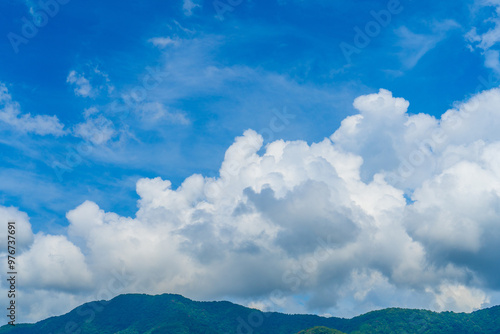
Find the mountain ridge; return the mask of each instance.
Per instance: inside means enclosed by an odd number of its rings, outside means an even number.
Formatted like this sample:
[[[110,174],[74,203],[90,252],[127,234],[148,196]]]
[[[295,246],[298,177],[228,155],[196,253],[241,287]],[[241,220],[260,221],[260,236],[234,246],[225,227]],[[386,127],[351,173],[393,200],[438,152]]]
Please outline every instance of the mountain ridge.
[[[194,301],[177,294],[148,295],[144,294],[123,294],[109,300],[94,301],[83,304],[63,315],[51,317],[33,324],[5,325],[0,328],[0,333],[19,334],[44,333],[51,334],[98,334],[116,333],[123,334],[197,333],[216,334],[271,334],[315,333],[314,328],[322,326],[332,330],[349,334],[382,333],[387,334],[433,333],[445,334],[500,333],[500,305],[468,313],[436,312],[425,310],[394,308],[372,311],[349,319],[333,317],[327,318],[309,314],[286,314],[275,312],[263,312],[226,301],[214,301],[204,302]]]

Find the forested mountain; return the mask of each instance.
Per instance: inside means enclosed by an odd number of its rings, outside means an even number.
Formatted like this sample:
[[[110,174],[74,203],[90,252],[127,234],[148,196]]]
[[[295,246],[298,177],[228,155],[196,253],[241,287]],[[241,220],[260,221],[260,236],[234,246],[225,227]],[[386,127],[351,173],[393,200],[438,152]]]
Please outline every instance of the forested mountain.
[[[97,301],[84,304],[62,316],[52,317],[34,324],[7,325],[0,328],[0,333],[19,334],[109,334],[113,333],[126,334],[158,334],[162,333],[181,334],[193,333],[202,334],[290,334],[298,333],[305,334],[356,334],[373,333],[396,334],[433,333],[440,334],[491,333],[500,334],[500,306],[469,313],[460,313],[446,312],[438,313],[429,311],[393,308],[370,312],[351,319],[321,317],[314,315],[290,315],[272,312],[262,312],[228,302],[196,302],[178,295],[169,294],[157,295],[130,294],[118,296],[109,301]]]
[[[305,330],[301,331],[297,334],[346,334],[342,332],[334,329],[333,329],[322,326],[318,326]]]

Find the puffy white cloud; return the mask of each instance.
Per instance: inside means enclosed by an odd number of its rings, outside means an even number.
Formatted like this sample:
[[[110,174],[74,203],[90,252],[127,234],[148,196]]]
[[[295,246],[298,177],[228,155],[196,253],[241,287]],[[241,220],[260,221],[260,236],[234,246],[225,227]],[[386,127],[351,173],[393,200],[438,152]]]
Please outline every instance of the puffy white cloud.
[[[15,238],[17,251],[22,251],[28,248],[32,244],[34,237],[29,220],[29,218],[27,214],[18,210],[17,208],[0,206],[0,216],[3,220],[2,224],[4,224],[0,230],[0,247],[2,255],[6,255],[7,249],[7,245],[8,235],[13,235],[8,233],[7,222],[15,222],[15,231],[13,237]]]
[[[49,289],[61,291],[73,291],[76,289],[89,288],[91,281],[91,274],[87,267],[83,253],[72,243],[64,236],[60,236],[37,234],[29,250],[18,256],[18,272],[22,273],[23,284],[35,289]]]
[[[332,136],[317,143],[277,140],[263,147],[263,137],[249,129],[227,149],[218,177],[190,176],[175,190],[169,180],[144,178],[137,181],[138,210],[134,218],[103,211],[96,203],[87,201],[68,213],[68,236],[36,235],[30,250],[24,253],[27,273],[50,266],[58,267],[61,277],[47,274],[37,281],[29,279],[25,288],[35,291],[51,289],[87,299],[100,295],[109,297],[124,292],[174,292],[198,299],[230,299],[261,308],[291,312],[321,311],[344,316],[375,308],[399,306],[468,311],[487,305],[490,301],[489,292],[500,291],[498,263],[500,231],[500,148],[499,121],[500,89],[493,89],[482,93],[448,111],[439,119],[424,114],[408,115],[409,102],[385,90],[357,98],[353,103],[359,114],[346,118]],[[47,313],[57,312],[47,305]],[[31,320],[41,315],[33,313]]]
[[[48,135],[61,136],[65,134],[64,125],[60,122],[56,116],[40,115],[22,114],[18,103],[12,100],[12,97],[9,93],[7,88],[4,83],[0,83],[0,123],[3,123],[14,130],[26,133],[34,133],[40,135]]]

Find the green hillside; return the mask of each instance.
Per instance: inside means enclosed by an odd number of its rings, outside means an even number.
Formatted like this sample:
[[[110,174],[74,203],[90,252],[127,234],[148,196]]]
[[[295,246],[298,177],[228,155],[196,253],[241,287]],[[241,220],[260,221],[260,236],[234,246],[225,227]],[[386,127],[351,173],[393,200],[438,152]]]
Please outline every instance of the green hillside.
[[[85,304],[64,315],[47,319],[34,324],[18,325],[14,327],[6,325],[0,328],[0,333],[19,334],[109,334],[113,333],[126,334],[158,334],[162,333],[179,334],[195,333],[200,334],[286,334],[300,333],[305,334],[336,333],[357,334],[366,333],[423,334],[500,333],[500,306],[478,311],[469,314],[448,312],[438,313],[422,310],[413,310],[392,308],[368,313],[351,319],[327,318],[311,315],[291,315],[269,312],[265,313],[228,302],[196,302],[178,295],[167,294],[154,296],[137,294],[119,296],[109,301],[98,301]]]
[[[318,326],[305,330],[301,331],[297,334],[346,334],[344,333],[334,329],[329,328],[322,326]]]

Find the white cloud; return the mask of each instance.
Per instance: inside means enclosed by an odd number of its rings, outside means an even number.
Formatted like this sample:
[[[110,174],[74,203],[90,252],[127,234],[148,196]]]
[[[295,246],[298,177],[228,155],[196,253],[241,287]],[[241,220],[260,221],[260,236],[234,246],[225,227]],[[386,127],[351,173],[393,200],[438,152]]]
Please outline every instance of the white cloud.
[[[0,231],[0,242],[1,252],[3,256],[7,250],[8,231],[7,226],[7,222],[15,222],[15,230],[16,248],[21,251],[28,248],[32,243],[34,238],[28,216],[25,212],[20,212],[17,208],[0,206],[0,216],[3,220],[5,225]]]
[[[74,86],[74,91],[75,95],[83,97],[95,98],[98,94],[104,90],[106,90],[108,94],[113,93],[114,87],[110,82],[108,74],[100,70],[98,66],[93,66],[87,65],[88,69],[87,74],[83,73],[79,73],[74,70],[70,71],[66,80],[66,82]]]
[[[113,122],[104,116],[97,107],[91,107],[84,110],[83,115],[85,119],[85,122],[78,123],[73,126],[73,135],[81,138],[95,145],[104,145],[118,135],[118,132],[115,128]]]
[[[291,312],[327,312],[334,315],[354,315],[365,309],[395,306],[470,311],[500,300],[492,300],[487,292],[498,291],[498,262],[500,230],[500,146],[499,121],[500,89],[493,89],[482,93],[448,111],[439,119],[424,114],[408,115],[409,102],[385,90],[357,98],[353,104],[360,113],[346,119],[332,136],[317,143],[276,140],[261,150],[264,139],[253,130],[248,130],[227,149],[218,177],[190,176],[175,190],[169,180],[141,178],[137,183],[138,211],[133,218],[102,210],[96,203],[87,201],[68,213],[68,236],[37,235],[29,251],[24,253],[26,278],[47,266],[60,266],[61,277],[48,275],[37,281],[28,279],[25,289],[41,290],[46,289],[92,298],[120,273],[122,283],[108,295],[129,292],[173,292],[199,299],[230,299],[261,308]],[[51,300],[45,302],[46,314],[67,311],[67,304],[54,311]],[[60,249],[61,262],[53,263],[46,257]],[[25,321],[38,319],[44,313],[38,312]],[[284,298],[273,296],[279,290]],[[83,273],[77,280],[75,272]],[[407,202],[404,193],[413,200]]]
[[[179,42],[177,39],[173,39],[169,37],[157,37],[149,39],[149,42],[156,46],[160,48],[164,48],[167,46],[171,45],[175,46],[179,44]]]
[[[217,127],[231,132],[251,126],[258,130],[272,118],[271,110],[282,109],[284,102],[291,113],[307,122],[312,121],[305,110],[312,111],[329,110],[333,104],[340,109],[354,95],[349,88],[341,87],[337,90],[329,91],[321,90],[314,86],[297,82],[287,76],[239,65],[223,65],[213,57],[224,44],[231,43],[222,36],[209,35],[193,38],[184,38],[174,39],[179,47],[167,47],[162,64],[155,72],[148,84],[156,83],[157,86],[140,93],[144,96],[134,97],[132,93],[127,97],[130,101],[129,105],[148,102],[158,102],[165,106],[169,112],[177,112],[175,107],[190,105],[193,96],[206,98],[211,102],[206,105],[206,112],[217,116]],[[292,133],[295,128],[290,124],[284,132]],[[249,91],[249,86],[258,88]],[[265,137],[266,141],[274,139]],[[178,32],[180,36],[187,34]],[[280,133],[280,137],[286,134]]]
[[[106,143],[114,137],[117,133],[112,122],[101,114],[98,114],[98,110],[94,107],[85,110],[83,114],[85,118],[85,122],[80,123],[76,124],[73,128],[73,134],[78,137],[90,142],[95,145],[101,145]]]
[[[418,63],[421,58],[431,50],[435,48],[438,43],[445,39],[449,31],[460,26],[454,21],[449,20],[442,22],[433,24],[431,27],[432,32],[429,34],[420,34],[412,32],[405,25],[396,30],[396,33],[400,39],[399,44],[403,50],[400,54],[401,61],[406,68],[411,69]]]
[[[18,270],[22,275],[23,283],[35,289],[54,289],[60,291],[74,291],[75,289],[90,288],[90,285],[92,277],[86,265],[84,256],[78,247],[66,239],[66,236],[60,236],[37,234],[29,250],[18,256]]]
[[[12,98],[8,91],[7,87],[2,83],[0,83],[0,124],[3,123],[9,126],[9,128],[26,133],[34,133],[40,135],[48,135],[61,136],[65,134],[64,125],[58,120],[57,116],[39,115],[32,116],[31,114],[22,114],[18,103],[12,100]]]
[[[473,50],[476,49],[480,49],[485,57],[485,66],[495,71],[496,74],[500,74],[499,46],[500,38],[500,2],[492,0],[483,0],[476,3],[477,8],[491,8],[491,17],[486,19],[482,18],[481,21],[483,23],[476,27],[473,27],[465,36],[466,40],[470,43],[469,47]],[[478,32],[479,29],[482,32]]]
[[[495,50],[487,50],[489,51],[485,51],[485,66],[498,72],[500,72],[500,55],[499,51]]]
[[[190,121],[184,113],[180,112],[173,111],[169,111],[163,104],[156,102],[150,102],[139,106],[139,111],[140,117],[143,122],[158,125],[158,122],[163,121],[170,123],[176,124],[189,125]]]
[[[438,292],[436,296],[436,303],[438,307],[438,310],[444,310],[453,309],[459,312],[471,312],[478,309],[484,304],[489,302],[489,299],[483,291],[458,284],[443,284],[438,288]]]
[[[66,82],[76,86],[74,89],[75,94],[78,96],[86,97],[90,97],[94,96],[93,88],[92,87],[88,79],[82,74],[78,74],[76,71],[72,70],[68,75]]]
[[[193,13],[193,9],[198,8],[196,7],[201,8],[201,5],[192,0],[183,0],[183,7],[184,15],[189,16],[191,16]]]

